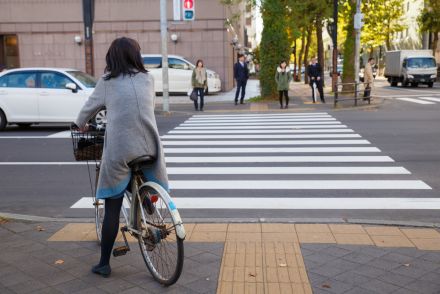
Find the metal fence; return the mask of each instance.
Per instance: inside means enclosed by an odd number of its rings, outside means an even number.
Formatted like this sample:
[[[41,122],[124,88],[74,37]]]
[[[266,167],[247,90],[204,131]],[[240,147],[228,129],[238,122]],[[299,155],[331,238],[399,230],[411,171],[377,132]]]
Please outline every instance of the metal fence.
[[[360,83],[336,83],[336,91],[334,91],[334,107],[336,107],[339,102],[346,101],[354,101],[354,106],[358,106],[359,102],[358,101],[371,103],[372,96],[371,95],[371,87],[369,88],[367,87],[368,83],[364,83],[358,82]]]

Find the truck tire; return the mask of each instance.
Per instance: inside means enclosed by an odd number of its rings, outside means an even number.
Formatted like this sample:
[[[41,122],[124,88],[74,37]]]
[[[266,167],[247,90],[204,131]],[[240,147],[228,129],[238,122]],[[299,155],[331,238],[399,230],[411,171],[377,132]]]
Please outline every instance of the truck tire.
[[[409,83],[408,81],[404,80],[402,82],[402,86],[404,87],[408,87]]]
[[[390,83],[392,87],[397,87],[398,83],[397,81],[392,80]]]
[[[434,84],[435,83],[431,82],[429,84],[428,82],[428,87],[431,88],[432,88]]]
[[[418,83],[411,83],[411,86],[414,87],[418,87]]]
[[[7,122],[6,117],[4,113],[0,108],[0,131],[4,130],[7,124]]]

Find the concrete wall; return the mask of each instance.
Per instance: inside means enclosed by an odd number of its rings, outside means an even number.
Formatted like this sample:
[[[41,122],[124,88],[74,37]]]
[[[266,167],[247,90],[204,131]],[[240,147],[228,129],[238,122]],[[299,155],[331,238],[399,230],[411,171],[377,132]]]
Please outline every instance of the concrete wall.
[[[73,42],[76,35],[83,37],[84,33],[82,21],[82,0],[0,0],[0,34],[17,34],[19,38],[20,62],[21,67],[39,66],[72,67],[85,71],[84,47]],[[169,54],[181,55],[193,62],[199,59],[203,59],[207,67],[217,72],[221,77],[224,89],[228,90],[233,87],[232,67],[233,63],[232,49],[230,42],[232,35],[225,29],[225,21],[228,16],[227,10],[216,0],[202,0],[196,1],[196,21],[192,22],[175,24],[171,21],[172,15],[172,0],[168,0],[169,33],[176,33],[179,37],[178,43],[173,43],[170,39],[168,44]],[[95,0],[94,48],[95,66],[95,75],[99,76],[103,73],[105,65],[105,55],[110,44],[115,38],[122,36],[130,37],[139,41],[143,53],[160,53],[159,0]],[[243,42],[243,24],[239,30],[239,39]]]

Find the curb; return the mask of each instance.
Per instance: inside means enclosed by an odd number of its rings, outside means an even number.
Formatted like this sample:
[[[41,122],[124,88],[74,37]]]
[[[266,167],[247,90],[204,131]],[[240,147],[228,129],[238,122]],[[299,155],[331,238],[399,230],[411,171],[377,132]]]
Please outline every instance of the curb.
[[[185,223],[273,223],[308,224],[324,223],[327,224],[351,224],[374,225],[390,226],[413,227],[440,228],[440,223],[409,221],[376,220],[360,219],[330,218],[185,218]],[[93,223],[95,218],[57,218],[36,216],[10,213],[4,213],[0,212],[0,217],[10,220],[14,220],[34,222],[58,222],[81,223]]]

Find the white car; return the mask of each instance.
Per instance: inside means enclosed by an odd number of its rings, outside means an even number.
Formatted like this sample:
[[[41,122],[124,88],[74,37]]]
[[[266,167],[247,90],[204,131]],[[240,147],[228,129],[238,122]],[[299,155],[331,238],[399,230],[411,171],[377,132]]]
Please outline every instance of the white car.
[[[169,91],[173,93],[187,93],[191,88],[191,79],[193,70],[196,66],[181,56],[173,55],[168,55],[169,71]],[[142,55],[145,68],[153,75],[155,82],[155,92],[163,92],[162,77],[162,56],[159,54],[145,54]],[[208,83],[208,87],[207,92],[211,93],[220,92],[221,90],[221,81],[218,74],[211,70],[207,69]]]
[[[93,91],[96,84],[96,79],[90,75],[74,69],[44,68],[20,68],[7,71],[0,73],[0,130],[4,129],[7,124],[17,124],[23,126],[28,126],[33,123],[50,122],[73,122],[76,118],[83,105]],[[105,113],[103,110],[94,118],[96,123],[105,123]]]

